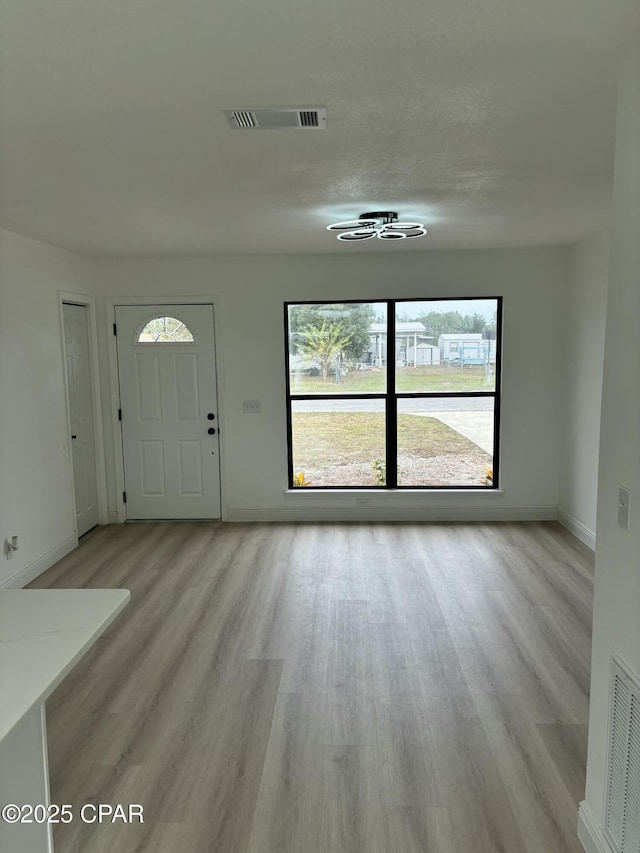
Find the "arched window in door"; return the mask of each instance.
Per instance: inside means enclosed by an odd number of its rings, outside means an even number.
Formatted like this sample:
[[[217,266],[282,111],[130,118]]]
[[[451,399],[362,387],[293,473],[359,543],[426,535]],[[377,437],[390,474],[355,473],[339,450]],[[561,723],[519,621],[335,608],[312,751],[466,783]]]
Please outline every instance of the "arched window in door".
[[[152,343],[195,343],[195,339],[192,333],[186,325],[176,317],[155,317],[145,324],[139,332],[137,338],[137,343],[141,344]]]

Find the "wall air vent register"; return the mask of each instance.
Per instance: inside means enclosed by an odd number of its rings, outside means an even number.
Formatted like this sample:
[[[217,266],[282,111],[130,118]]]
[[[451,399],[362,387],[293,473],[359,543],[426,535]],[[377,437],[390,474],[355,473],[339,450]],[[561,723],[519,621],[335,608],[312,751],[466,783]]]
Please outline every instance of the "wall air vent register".
[[[608,765],[605,817],[605,834],[614,853],[640,853],[640,686],[637,679],[612,655],[611,666],[611,680]]]

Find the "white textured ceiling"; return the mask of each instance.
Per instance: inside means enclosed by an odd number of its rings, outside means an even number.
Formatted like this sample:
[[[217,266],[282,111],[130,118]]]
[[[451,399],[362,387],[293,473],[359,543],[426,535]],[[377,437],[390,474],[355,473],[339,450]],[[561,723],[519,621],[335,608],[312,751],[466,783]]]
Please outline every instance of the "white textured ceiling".
[[[606,218],[613,160],[616,53],[640,25],[640,2],[627,0],[229,0],[4,0],[0,105],[1,225],[10,230],[90,255],[168,255],[261,252],[407,251],[447,247],[492,247],[568,243],[602,226]],[[430,236],[393,245],[378,240],[340,245],[324,226],[372,209],[396,209],[402,218],[425,221]],[[327,131],[231,131],[223,116],[223,107],[327,106]]]

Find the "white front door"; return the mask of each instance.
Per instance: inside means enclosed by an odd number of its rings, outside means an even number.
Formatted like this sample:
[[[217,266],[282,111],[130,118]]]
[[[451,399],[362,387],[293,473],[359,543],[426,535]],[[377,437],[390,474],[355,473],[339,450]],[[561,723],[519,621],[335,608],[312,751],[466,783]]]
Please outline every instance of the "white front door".
[[[87,306],[63,303],[64,344],[70,419],[71,441],[78,537],[82,535],[98,524],[95,446],[91,386],[91,372],[88,339]]]
[[[211,519],[220,517],[220,482],[218,420],[214,345],[213,309],[212,305],[158,305],[154,306],[117,306],[115,311],[127,512],[128,519]]]

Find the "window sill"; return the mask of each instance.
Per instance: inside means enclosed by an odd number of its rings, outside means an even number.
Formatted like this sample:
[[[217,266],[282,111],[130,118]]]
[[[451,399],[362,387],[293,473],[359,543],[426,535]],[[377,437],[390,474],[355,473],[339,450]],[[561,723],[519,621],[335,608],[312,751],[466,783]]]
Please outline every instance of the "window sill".
[[[285,498],[308,500],[315,498],[330,500],[350,498],[357,502],[366,498],[368,504],[383,503],[390,499],[394,505],[405,500],[411,503],[419,503],[422,499],[426,502],[454,498],[469,497],[476,498],[480,496],[492,498],[503,497],[505,493],[504,489],[488,489],[484,488],[472,489],[435,489],[431,490],[413,489],[384,490],[370,489],[327,489],[317,490],[301,487],[291,489],[284,489]]]

